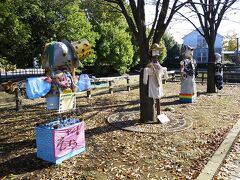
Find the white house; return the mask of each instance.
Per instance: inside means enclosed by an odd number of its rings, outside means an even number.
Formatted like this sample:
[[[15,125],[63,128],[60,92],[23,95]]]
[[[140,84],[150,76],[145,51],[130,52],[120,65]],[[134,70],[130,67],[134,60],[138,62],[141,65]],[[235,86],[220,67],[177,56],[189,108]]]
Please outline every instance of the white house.
[[[194,59],[196,59],[197,63],[207,63],[208,61],[208,46],[205,40],[199,33],[197,30],[195,30],[191,32],[183,37],[183,43],[184,45],[188,45],[194,48]],[[215,52],[221,54],[222,48],[222,46],[223,36],[217,33],[215,44]]]

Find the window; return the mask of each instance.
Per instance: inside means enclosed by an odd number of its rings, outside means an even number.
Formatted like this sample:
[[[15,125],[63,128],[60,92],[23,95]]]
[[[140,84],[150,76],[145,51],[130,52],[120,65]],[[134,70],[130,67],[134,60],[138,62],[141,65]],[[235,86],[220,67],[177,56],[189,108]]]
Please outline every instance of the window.
[[[197,55],[197,62],[199,63],[203,63],[207,62],[207,53],[205,52],[198,52]]]

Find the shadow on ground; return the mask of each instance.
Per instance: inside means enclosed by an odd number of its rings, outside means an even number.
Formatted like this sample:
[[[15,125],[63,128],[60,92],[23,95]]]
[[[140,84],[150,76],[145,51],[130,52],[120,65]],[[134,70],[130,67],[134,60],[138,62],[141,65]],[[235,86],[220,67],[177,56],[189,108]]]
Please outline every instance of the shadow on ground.
[[[47,168],[50,166],[52,166],[53,165],[49,163],[41,160],[37,158],[35,153],[30,153],[28,154],[22,155],[9,160],[4,162],[0,164],[0,169],[1,169],[0,173],[0,177],[5,177],[10,178],[9,176],[17,174],[22,174],[35,171],[35,170],[39,170]]]

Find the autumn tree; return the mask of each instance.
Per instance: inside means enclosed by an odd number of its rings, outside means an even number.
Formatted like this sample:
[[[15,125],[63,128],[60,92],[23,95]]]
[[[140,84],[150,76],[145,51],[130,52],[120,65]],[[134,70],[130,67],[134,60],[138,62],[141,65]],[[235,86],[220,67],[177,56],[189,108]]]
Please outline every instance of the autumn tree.
[[[232,33],[234,34],[228,34],[224,36],[223,47],[224,50],[229,51],[235,51],[237,48],[237,40],[238,34],[236,33]]]
[[[155,110],[154,103],[153,99],[148,97],[148,90],[147,86],[143,84],[143,70],[149,62],[149,54],[148,56],[149,46],[153,43],[157,43],[159,44],[162,37],[175,13],[187,3],[187,1],[183,2],[178,0],[164,0],[148,1],[149,2],[153,2],[155,6],[155,17],[152,23],[151,29],[148,34],[147,32],[145,10],[145,6],[147,1],[144,0],[127,0],[129,1],[121,0],[94,0],[93,3],[101,4],[105,3],[112,7],[115,11],[123,14],[128,24],[130,30],[139,48],[140,56],[140,69],[141,67],[139,83],[140,91],[140,122],[149,122],[155,120]]]
[[[199,28],[192,22],[191,18],[186,16],[185,14],[180,14],[183,16],[194,26],[199,33],[201,35],[204,37],[207,43],[208,47],[208,65],[207,86],[207,92],[210,93],[215,93],[216,91],[214,79],[215,69],[215,51],[214,46],[218,29],[224,16],[231,7],[238,0],[217,0],[219,1],[211,0],[189,0],[189,3],[187,7],[194,13],[195,13],[199,21],[200,25],[201,28]]]
[[[238,36],[236,32],[231,32],[224,36],[223,46],[222,44],[223,50],[228,51],[234,51],[238,50],[237,45],[238,45],[237,40],[238,42]],[[237,62],[236,60],[240,59],[235,57],[237,56],[232,57],[231,55],[227,54],[225,54],[224,57],[224,61],[231,61],[228,63],[233,63],[235,61],[235,63],[239,64],[238,60]]]

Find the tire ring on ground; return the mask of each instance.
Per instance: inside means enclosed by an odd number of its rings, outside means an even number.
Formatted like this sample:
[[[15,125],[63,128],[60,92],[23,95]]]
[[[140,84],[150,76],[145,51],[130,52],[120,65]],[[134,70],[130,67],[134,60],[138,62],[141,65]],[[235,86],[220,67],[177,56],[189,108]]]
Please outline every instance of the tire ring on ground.
[[[120,112],[110,115],[107,120],[109,124],[110,124],[115,127],[118,128],[125,130],[138,132],[149,133],[156,133],[161,134],[159,133],[176,132],[183,131],[188,129],[192,126],[193,122],[192,122],[191,118],[181,117],[178,115],[172,115],[175,113],[171,113],[167,112],[165,113],[168,117],[170,120],[170,122],[163,124],[158,123],[156,124],[144,124],[139,122],[140,112],[138,111],[133,111],[129,112]]]

